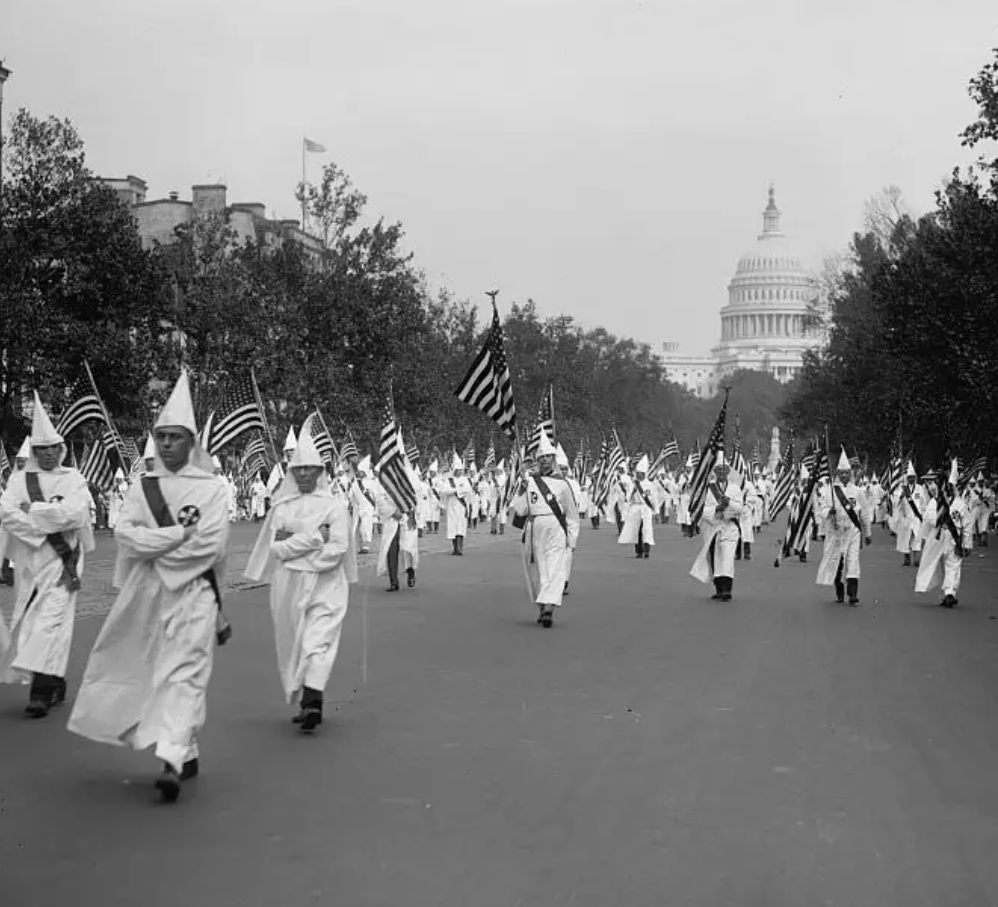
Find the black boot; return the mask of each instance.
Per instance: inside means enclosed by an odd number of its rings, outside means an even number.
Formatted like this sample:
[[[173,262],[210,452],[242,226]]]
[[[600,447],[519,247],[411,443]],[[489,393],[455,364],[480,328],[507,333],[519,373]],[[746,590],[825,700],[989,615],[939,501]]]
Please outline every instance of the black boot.
[[[957,605],[957,600],[955,596],[949,593],[944,596],[944,598],[940,604],[943,607],[949,608],[953,608]]]
[[[751,542],[744,542],[743,546],[744,560],[751,560]]]
[[[154,783],[154,787],[159,791],[163,802],[172,803],[176,802],[180,795],[182,786],[182,779],[169,764],[164,764],[163,770],[161,774]]]
[[[33,673],[29,694],[29,702],[25,709],[25,714],[32,718],[42,718],[47,716],[53,703],[53,696],[55,689],[55,682],[60,679],[50,675],[39,673]]]
[[[807,555],[806,551],[801,551],[799,554],[799,559],[801,563],[806,563],[807,561]]]
[[[743,542],[740,540],[737,544],[736,548],[735,557],[736,560],[741,560],[743,556]]]
[[[856,607],[859,603],[858,594],[858,578],[848,578],[846,584],[849,604]]]
[[[913,554],[913,566],[917,568],[920,566],[921,560],[921,551],[914,551]]]
[[[301,702],[301,719],[299,723],[302,731],[310,733],[322,723],[323,696],[322,691],[307,687],[303,687]]]
[[[715,577],[713,581],[715,588],[715,593],[711,596],[711,600],[721,600],[723,593],[723,578]]]
[[[457,553],[463,556],[464,552],[464,536],[457,536],[458,548]]]
[[[550,604],[545,604],[543,607],[541,617],[541,623],[544,628],[551,628],[553,621],[554,606]]]
[[[643,557],[649,560],[651,547],[650,543],[644,543],[643,548]]]
[[[414,588],[416,584],[416,576],[414,568],[409,567],[406,571],[407,575],[407,586],[410,588]]]
[[[418,531],[418,538],[423,538],[424,534],[424,529],[422,528],[418,528],[417,533]]]
[[[570,582],[566,581],[563,588],[563,596],[568,596],[569,594],[569,583]]]
[[[458,547],[459,543],[458,542],[458,537],[455,537],[452,541],[452,555],[459,555],[460,553]]]
[[[903,562],[902,566],[911,566],[911,553],[905,553]]]
[[[635,557],[640,560],[643,556],[643,544],[639,542],[635,544]]]
[[[180,777],[181,781],[186,781],[197,777],[199,773],[199,759],[196,757],[185,762]]]
[[[837,603],[843,603],[845,599],[845,587],[840,579],[836,578],[834,585]]]
[[[731,577],[722,577],[721,580],[722,588],[721,601],[727,602],[732,600],[733,578]]]

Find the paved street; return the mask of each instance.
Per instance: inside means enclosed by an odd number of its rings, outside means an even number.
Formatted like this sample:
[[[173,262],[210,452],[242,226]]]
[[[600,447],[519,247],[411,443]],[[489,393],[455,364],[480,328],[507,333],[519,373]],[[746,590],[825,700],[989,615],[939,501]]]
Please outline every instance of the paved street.
[[[424,556],[418,590],[388,595],[368,567],[353,590],[341,652],[328,692],[327,721],[314,737],[299,736],[279,693],[265,588],[235,588],[226,602],[237,635],[217,656],[202,752],[202,775],[173,807],[155,804],[151,781],[159,767],[151,755],[97,745],[65,732],[65,712],[35,723],[22,718],[25,690],[0,687],[0,904],[4,907],[202,907],[267,907],[332,904],[348,907],[795,907],[985,907],[998,904],[998,565],[995,548],[968,561],[958,610],[940,609],[937,596],[915,596],[913,570],[902,569],[886,532],[864,554],[860,610],[830,603],[831,590],[814,586],[817,563],[773,566],[774,532],[764,534],[752,563],[740,564],[733,603],[717,603],[687,573],[697,546],[668,525],[650,561],[636,561],[610,530],[583,530],[571,595],[549,632],[537,627],[524,595],[517,543],[479,530],[469,537],[466,557]],[[111,544],[106,535],[91,566],[69,679],[71,696],[107,605]],[[241,568],[257,527],[235,529],[233,564]],[[366,614],[367,683],[361,682]],[[447,547],[442,535],[425,541],[438,552]]]

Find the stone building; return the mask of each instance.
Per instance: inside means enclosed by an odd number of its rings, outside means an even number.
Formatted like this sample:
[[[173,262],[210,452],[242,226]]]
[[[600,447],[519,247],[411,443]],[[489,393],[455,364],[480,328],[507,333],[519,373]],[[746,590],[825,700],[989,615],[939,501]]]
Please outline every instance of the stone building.
[[[295,242],[317,259],[322,250],[322,240],[302,230],[300,221],[293,219],[278,220],[267,218],[264,204],[259,202],[227,203],[227,186],[220,184],[193,185],[191,200],[181,200],[177,192],[171,192],[167,198],[147,200],[147,183],[139,177],[130,175],[123,178],[103,178],[103,182],[115,191],[122,202],[132,210],[144,248],[150,248],[156,244],[168,245],[176,240],[176,228],[191,222],[195,216],[214,213],[224,217],[235,233],[237,244],[252,240],[268,248],[275,248],[286,242]]]
[[[728,302],[721,310],[721,338],[708,356],[684,356],[678,352],[678,344],[664,343],[662,358],[669,379],[686,387],[700,397],[712,397],[723,378],[740,369],[767,371],[783,384],[792,380],[801,371],[804,351],[821,343],[821,336],[806,324],[808,309],[817,292],[816,278],[803,264],[802,259],[780,229],[781,212],[776,206],[774,189],[770,186],[768,204],[763,214],[763,229],[754,245],[741,257],[728,287]]]

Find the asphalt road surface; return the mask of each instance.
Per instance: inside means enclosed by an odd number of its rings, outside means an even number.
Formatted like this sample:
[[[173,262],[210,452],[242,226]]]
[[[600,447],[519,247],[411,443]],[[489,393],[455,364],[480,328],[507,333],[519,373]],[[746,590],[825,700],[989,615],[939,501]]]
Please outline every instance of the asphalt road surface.
[[[24,688],[0,687],[0,906],[5,907],[293,907],[329,903],[349,907],[766,907],[987,907],[998,904],[998,565],[994,547],[969,559],[956,611],[913,593],[914,571],[902,567],[886,532],[863,554],[862,607],[834,605],[830,589],[814,586],[816,563],[773,566],[774,532],[764,534],[750,563],[739,563],[733,603],[717,603],[688,573],[697,545],[666,525],[649,561],[640,561],[607,530],[584,529],[569,598],[551,630],[540,629],[525,598],[516,538],[472,532],[463,559],[445,555],[443,535],[427,540],[417,589],[389,595],[367,568],[353,591],[340,654],[327,694],[327,721],[312,738],[297,733],[279,690],[265,588],[235,588],[226,601],[236,636],[218,653],[201,747],[202,775],[173,807],[156,803],[151,782],[160,767],[151,754],[97,745],[65,731],[66,711],[37,722],[23,718]],[[71,697],[107,605],[111,541],[105,537],[86,581],[69,677]],[[235,567],[243,563],[256,529],[245,524],[234,529]]]

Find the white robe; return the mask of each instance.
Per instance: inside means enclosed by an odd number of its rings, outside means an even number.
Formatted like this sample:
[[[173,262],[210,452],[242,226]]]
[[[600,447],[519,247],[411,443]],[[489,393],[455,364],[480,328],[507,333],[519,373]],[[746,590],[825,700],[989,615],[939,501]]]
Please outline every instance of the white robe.
[[[828,496],[822,498],[820,516],[826,527],[826,536],[822,559],[819,565],[816,581],[818,585],[834,585],[840,561],[844,561],[841,580],[860,578],[860,553],[864,537],[869,535],[870,527],[860,508],[861,500],[861,490],[852,482],[845,486],[836,482]],[[839,501],[835,488],[841,488],[845,497],[852,506],[860,523],[860,528],[856,527]],[[833,512],[835,516],[833,526]]]
[[[944,595],[955,595],[959,588],[962,576],[963,559],[957,551],[957,544],[950,529],[945,526],[932,529],[925,541],[921,561],[916,575],[915,592],[922,593],[941,586]],[[957,496],[951,504],[950,513],[961,541],[960,547],[969,551],[972,547],[975,522],[963,498]],[[927,508],[926,521],[931,519],[933,528],[937,517],[937,504],[934,498]]]
[[[619,544],[637,544],[640,531],[643,544],[655,546],[653,517],[656,511],[657,500],[653,483],[647,480],[635,480],[630,488],[628,499],[620,504],[624,517],[624,524],[618,539]],[[645,497],[650,501],[650,505],[645,501]]]
[[[183,525],[159,527],[149,508],[140,482],[129,490],[115,537],[119,547],[113,583],[120,591],[94,645],[68,726],[69,730],[99,742],[130,746],[138,750],[155,747],[155,755],[180,773],[184,763],[197,755],[196,735],[206,720],[205,696],[213,665],[217,609],[216,597],[203,574],[213,568],[220,588],[223,583],[224,558],[228,532],[228,493],[224,481],[190,464],[175,473],[166,472],[157,460],[156,474],[166,503],[175,521],[183,507],[196,506],[201,513],[195,534],[185,542]]]
[[[551,492],[555,496],[565,518],[567,534],[540,492],[533,477],[528,478],[525,493],[514,498],[510,508],[518,517],[528,517],[524,535],[524,560],[533,593],[533,601],[540,605],[561,606],[565,585],[569,580],[570,553],[577,543],[579,531],[579,520],[575,501],[568,483],[560,477],[546,476],[544,480]]]
[[[452,541],[455,537],[467,535],[468,525],[468,510],[473,494],[471,486],[467,478],[462,476],[458,478],[450,477],[442,477],[438,482],[437,490],[443,502],[446,514],[447,538]]]
[[[418,528],[410,528],[405,517],[400,521],[393,517],[397,510],[396,505],[386,491],[382,490],[377,497],[376,502],[383,526],[383,530],[376,571],[378,576],[388,575],[388,553],[397,532],[401,532],[399,540],[399,569],[403,571],[410,568],[416,570],[419,564],[418,535]]]
[[[701,521],[704,539],[702,548],[689,573],[704,584],[718,577],[734,577],[734,560],[739,534],[739,520],[743,507],[741,490],[731,481],[718,490],[730,500],[725,511],[718,510],[718,501],[713,492],[714,482],[707,488]]]
[[[0,683],[30,683],[33,672],[64,677],[72,643],[77,592],[72,592],[62,583],[63,563],[45,536],[52,533],[61,533],[71,548],[81,548],[76,569],[79,577],[83,576],[85,553],[94,549],[90,518],[90,495],[86,480],[77,469],[61,466],[49,471],[39,470],[32,462],[27,468],[37,473],[45,503],[31,503],[28,513],[21,511],[21,504],[30,502],[26,484],[27,469],[14,472],[0,499],[0,558],[9,557],[15,564],[15,603],[9,631],[5,630],[0,638]]]
[[[921,548],[921,518],[916,516],[906,496],[899,489],[894,498],[894,514],[891,526],[897,537],[896,550],[900,553],[918,552]],[[910,489],[910,497],[914,502],[920,515],[924,513],[927,497],[923,486],[917,484]]]
[[[305,687],[320,691],[325,689],[337,656],[343,622],[348,609],[350,565],[354,559],[352,523],[346,500],[327,491],[306,494],[294,493],[277,501],[261,531],[244,573],[253,581],[263,580],[270,583],[270,607],[274,629],[279,676],[288,703]],[[276,531],[283,528],[295,534],[282,541],[274,541]],[[329,541],[324,543],[319,527],[324,524],[329,525]]]

